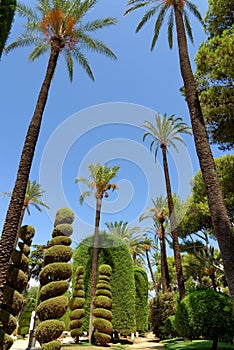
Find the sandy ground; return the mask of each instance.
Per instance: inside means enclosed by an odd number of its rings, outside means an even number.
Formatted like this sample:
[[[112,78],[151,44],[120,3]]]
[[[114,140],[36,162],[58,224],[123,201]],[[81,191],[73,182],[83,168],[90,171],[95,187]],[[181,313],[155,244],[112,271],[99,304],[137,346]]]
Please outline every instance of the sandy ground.
[[[150,349],[155,350],[165,350],[164,346],[159,342],[155,338],[153,334],[149,334],[148,336],[143,338],[144,337],[135,338],[134,344],[132,345],[128,345],[126,349],[127,350],[135,350],[139,349],[146,350]],[[11,348],[11,350],[26,350],[28,346],[28,341],[29,340],[26,339],[22,340],[16,340]],[[41,350],[41,348],[38,342],[36,344],[36,348],[37,350]],[[71,339],[70,338],[66,338],[67,342]],[[97,350],[100,348],[98,347],[97,346]]]

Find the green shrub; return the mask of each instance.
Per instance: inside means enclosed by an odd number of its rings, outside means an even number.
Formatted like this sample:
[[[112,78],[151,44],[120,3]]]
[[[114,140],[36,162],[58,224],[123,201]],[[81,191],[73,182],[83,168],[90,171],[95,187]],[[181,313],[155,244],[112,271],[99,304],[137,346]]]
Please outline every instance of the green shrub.
[[[224,294],[210,289],[205,290],[199,290],[192,293],[185,297],[179,304],[175,316],[175,327],[179,335],[192,339],[197,338],[202,335],[209,339],[216,341],[218,337],[226,335],[233,337],[234,335],[234,318],[232,312],[232,303],[231,298]]]
[[[138,267],[134,267],[135,288],[136,292],[135,299],[135,304],[136,326],[136,331],[140,332],[141,333],[147,332],[148,328],[148,279],[146,271],[142,268]]]
[[[20,335],[24,336],[29,333],[29,329],[31,317],[32,312],[35,308],[36,300],[33,298],[29,298],[21,314],[19,321],[18,331],[18,335]]]
[[[27,285],[28,281],[28,275],[24,273],[21,269],[17,268],[14,268],[14,266],[10,266],[7,273],[7,284],[11,286],[11,287],[15,289],[20,293],[22,293],[25,289]]]
[[[56,296],[58,297],[50,298],[48,299],[42,302],[41,302],[37,308],[37,314],[40,320],[42,321],[50,319],[54,319],[62,317],[63,315],[66,311],[68,304],[68,298],[65,296]]]
[[[71,310],[74,310],[79,308],[83,308],[85,301],[85,299],[80,297],[76,297],[75,299],[71,300],[70,304],[69,306]]]
[[[18,232],[18,236],[26,245],[30,246],[32,242],[32,240],[35,234],[35,228],[29,225],[25,225],[21,227]]]
[[[48,245],[48,249],[49,248],[55,245],[59,245],[70,246],[72,242],[72,239],[70,237],[62,236],[57,236],[53,238],[49,241]]]
[[[55,219],[54,226],[58,226],[57,225],[66,223],[68,224],[72,224],[74,220],[74,215],[73,211],[69,208],[61,208],[57,211]]]
[[[23,296],[16,290],[7,285],[4,288],[3,302],[4,308],[5,309],[10,313],[14,315],[18,315],[23,306],[24,302]]]
[[[100,295],[99,295],[94,298],[93,303],[95,307],[99,307],[104,308],[110,310],[112,309],[112,302],[110,298],[106,296]]]
[[[11,255],[11,260],[14,265],[16,268],[20,268],[23,272],[27,272],[28,270],[29,261],[26,255],[21,252],[22,251],[14,250],[12,254]]]
[[[178,336],[178,334],[175,328],[175,315],[173,315],[169,317],[165,320],[164,325],[164,330],[167,335],[168,338],[174,338]]]
[[[73,231],[73,229],[71,225],[69,224],[60,224],[56,226],[55,227],[53,231],[52,236],[54,238],[58,236],[65,236],[70,237],[72,235]]]
[[[80,335],[81,337],[83,333],[82,328],[77,328],[73,329],[70,331],[71,337],[75,339],[80,337]]]
[[[40,272],[39,277],[40,282],[42,286],[43,286],[53,281],[64,280],[69,279],[72,273],[72,269],[71,265],[63,262],[61,263],[55,262],[57,263],[52,263],[44,267],[42,271]]]
[[[93,315],[97,318],[102,318],[106,319],[110,321],[112,320],[112,312],[109,310],[102,308],[97,308],[93,310]]]
[[[56,339],[61,335],[64,330],[65,327],[63,322],[58,320],[47,320],[42,322],[37,326],[35,336],[36,334],[36,338],[40,344],[48,343]]]
[[[82,318],[84,315],[84,310],[82,309],[77,309],[73,310],[70,314],[70,318],[71,320],[78,319]]]
[[[112,337],[108,334],[100,332],[94,332],[94,336],[96,340],[97,340],[100,345],[104,345],[108,344],[111,338]]]
[[[16,327],[17,323],[16,318],[7,311],[3,309],[2,309],[0,313],[0,328],[6,329],[8,330],[8,334],[12,334]]]
[[[3,347],[3,350],[7,350],[10,349],[13,344],[13,340],[10,336],[0,329],[0,343]]]
[[[101,295],[106,296],[110,298],[112,298],[112,294],[111,291],[110,291],[106,289],[101,289],[97,291],[96,296],[97,296]]]
[[[27,258],[30,253],[30,247],[26,244],[23,242],[18,242],[18,247],[19,247],[21,252],[22,252]]]
[[[69,282],[67,281],[56,281],[52,282],[51,282],[41,288],[40,293],[40,300],[43,301],[47,299],[55,297],[63,294],[68,290],[69,286]]]
[[[46,250],[44,256],[44,264],[47,265],[51,263],[60,262],[67,262],[71,259],[72,255],[72,248],[67,246],[59,245],[54,245]]]
[[[60,350],[62,346],[61,342],[56,340],[52,341],[50,343],[46,343],[42,345],[42,350]]]

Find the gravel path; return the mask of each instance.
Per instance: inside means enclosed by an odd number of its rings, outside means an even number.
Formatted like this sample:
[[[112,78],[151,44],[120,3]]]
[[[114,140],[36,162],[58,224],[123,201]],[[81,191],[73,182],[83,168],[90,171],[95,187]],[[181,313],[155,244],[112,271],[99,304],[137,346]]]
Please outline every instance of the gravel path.
[[[131,349],[133,350],[138,349],[142,349],[146,350],[150,349],[159,350],[165,350],[165,348],[162,343],[159,342],[152,333],[148,333],[147,337],[142,338],[144,337],[135,338],[134,344],[127,347],[129,348],[126,349]]]

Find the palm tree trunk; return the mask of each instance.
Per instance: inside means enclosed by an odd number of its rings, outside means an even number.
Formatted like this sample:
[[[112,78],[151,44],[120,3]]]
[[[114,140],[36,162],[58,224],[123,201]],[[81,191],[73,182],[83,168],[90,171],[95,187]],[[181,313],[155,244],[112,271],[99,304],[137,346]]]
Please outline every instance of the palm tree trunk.
[[[170,286],[170,278],[168,266],[167,261],[166,244],[165,233],[165,229],[163,223],[161,223],[161,233],[159,237],[160,241],[161,259],[161,266],[162,284],[162,288],[163,292],[164,292],[171,289]]]
[[[98,251],[99,231],[99,227],[101,210],[102,202],[102,197],[101,195],[97,195],[96,200],[96,214],[95,223],[94,236],[93,245],[92,266],[92,275],[91,279],[90,298],[90,310],[89,331],[89,339],[91,343],[91,341],[93,329],[93,323],[92,325],[93,319],[93,299],[95,295],[96,291],[96,287],[98,270]]]
[[[155,292],[157,296],[157,286],[153,272],[149,257],[148,250],[147,248],[146,251],[146,256],[147,262],[149,269],[151,277],[155,291]]]
[[[205,184],[212,223],[217,238],[224,266],[225,274],[227,279],[228,285],[233,302],[234,300],[234,253],[234,235],[232,234],[231,227],[224,201],[215,166],[214,161],[209,142],[196,87],[196,83],[192,71],[188,52],[187,43],[184,25],[180,9],[175,4],[174,6],[179,54],[181,75],[183,79],[185,90],[186,100],[188,105],[191,121],[197,154],[199,159],[200,166]]]
[[[36,145],[38,139],[41,123],[43,113],[46,103],[50,86],[56,66],[61,46],[61,41],[55,38],[51,43],[51,50],[46,72],[44,80],[41,87],[33,117],[32,118],[28,129],[23,148],[17,174],[16,180],[10,202],[6,216],[1,238],[0,243],[0,308],[3,301],[3,291],[6,281],[6,275],[8,268],[11,253],[14,247],[15,240],[17,236],[19,224],[25,197],[29,175],[32,163]]]
[[[176,269],[178,288],[180,299],[181,301],[185,296],[185,292],[184,277],[182,268],[182,264],[179,245],[177,228],[176,219],[174,211],[174,205],[171,191],[171,187],[167,159],[167,153],[166,155],[167,150],[165,145],[161,145],[163,160],[164,171],[166,186],[167,195],[169,212],[170,218],[171,231],[173,242],[174,257]]]

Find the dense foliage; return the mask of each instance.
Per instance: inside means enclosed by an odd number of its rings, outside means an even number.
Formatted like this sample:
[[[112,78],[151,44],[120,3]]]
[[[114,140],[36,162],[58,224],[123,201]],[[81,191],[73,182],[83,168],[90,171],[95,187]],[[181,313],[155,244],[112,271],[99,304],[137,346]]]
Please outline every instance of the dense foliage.
[[[131,256],[126,245],[124,245],[122,240],[105,233],[100,233],[99,237],[99,241],[101,248],[99,248],[99,266],[103,264],[107,264],[111,266],[112,270],[110,281],[112,292],[112,312],[113,316],[112,323],[114,329],[123,334],[129,334],[134,331],[135,309],[135,291],[134,274]],[[84,239],[75,251],[73,255],[73,270],[75,274],[76,266],[84,266],[85,272],[84,276],[85,294],[85,313],[83,325],[83,330],[88,331],[89,327],[90,290],[92,250],[92,236]]]
[[[234,337],[234,320],[232,312],[232,300],[225,294],[217,292],[210,289],[199,290],[192,293],[185,297],[179,304],[175,316],[175,327],[178,333],[182,336],[191,339],[196,339],[200,336],[203,336],[209,339],[212,339],[214,344],[213,349],[215,349],[215,343],[217,346],[218,338],[226,336]]]
[[[29,333],[29,329],[32,311],[36,310],[35,309],[36,301],[37,300],[33,298],[29,298],[27,301],[25,306],[21,314],[19,321],[18,331],[18,335],[22,335],[24,337]]]
[[[21,240],[18,245],[21,251],[15,249],[11,255],[11,263],[8,269],[7,274],[7,282],[4,291],[2,308],[0,311],[0,346],[2,346],[4,350],[6,350],[10,348],[13,342],[12,338],[10,336],[16,328],[16,321],[15,316],[17,316],[22,309],[24,304],[24,300],[22,294],[28,283],[29,278],[28,273],[28,267],[29,261],[28,256],[30,252],[29,248],[32,242],[35,231],[32,226],[25,225],[20,228],[18,235]]]
[[[135,297],[135,307],[136,327],[136,331],[143,333],[147,331],[148,329],[148,279],[146,271],[142,268],[138,267],[134,267],[135,288],[136,292]]]
[[[16,4],[16,0],[1,0],[0,3],[0,21],[1,25],[0,36],[0,58],[10,31],[14,15]]]
[[[84,307],[85,299],[83,275],[84,275],[84,270],[83,266],[78,266],[76,270],[75,277],[75,285],[74,285],[72,297],[69,306],[72,312],[71,311],[70,318],[70,330],[71,336],[75,339],[75,343],[79,343],[79,338],[82,334],[82,325],[84,313]]]
[[[111,313],[112,305],[112,298],[110,282],[110,277],[112,270],[110,266],[102,264],[99,268],[99,273],[98,284],[97,282],[95,297],[93,301],[94,307],[93,311],[94,319],[93,318],[94,336],[97,344],[104,345],[108,344],[111,338],[111,335],[113,330],[111,321],[112,319],[112,311]]]
[[[40,295],[39,294],[40,303],[36,310],[40,322],[36,330],[36,338],[42,346],[42,350],[55,350],[60,349],[61,343],[56,340],[64,330],[65,326],[63,321],[59,320],[66,312],[68,304],[68,297],[64,295],[68,289],[69,285],[68,280],[71,276],[71,267],[68,263],[72,256],[72,249],[67,245],[63,245],[65,233],[72,232],[72,228],[71,223],[73,222],[74,216],[73,212],[66,208],[62,208],[57,211],[55,222],[56,225],[52,233],[52,237],[54,237],[54,232],[56,232],[56,241],[52,238],[48,245],[44,255],[44,267],[40,273],[39,278],[41,286]],[[70,225],[70,230],[63,230],[57,226]]]

